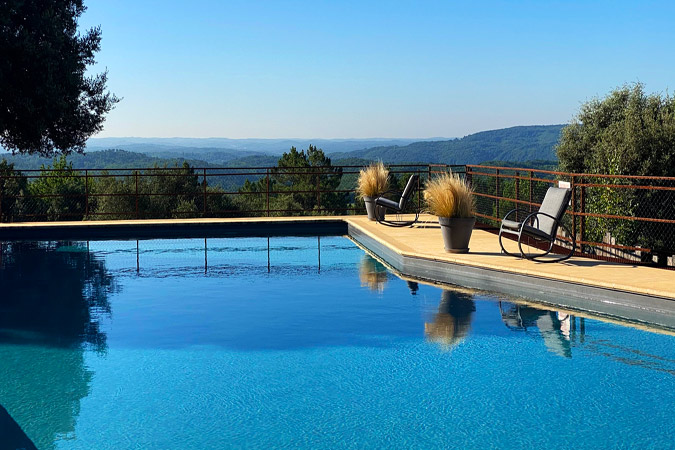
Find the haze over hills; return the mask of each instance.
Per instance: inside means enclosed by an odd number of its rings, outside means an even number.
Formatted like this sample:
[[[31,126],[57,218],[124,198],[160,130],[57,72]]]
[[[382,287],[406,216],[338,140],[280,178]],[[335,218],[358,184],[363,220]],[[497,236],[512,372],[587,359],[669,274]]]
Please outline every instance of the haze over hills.
[[[347,152],[380,146],[406,145],[414,142],[430,140],[447,139],[443,138],[415,139],[393,139],[383,138],[361,139],[240,139],[216,138],[134,138],[91,138],[86,145],[89,152],[114,148],[145,153],[165,153],[190,154],[204,150],[216,151],[226,153],[235,153],[245,157],[249,154],[264,154],[281,155],[293,146],[299,149],[306,148],[311,144],[323,149],[326,153],[341,152]]]
[[[96,168],[136,168],[180,164],[185,160],[195,167],[242,167],[271,166],[276,164],[280,155],[294,145],[299,149],[306,149],[311,144],[323,149],[335,164],[361,165],[374,160],[381,160],[387,163],[414,163],[479,164],[488,161],[518,163],[530,161],[538,166],[543,163],[556,164],[555,146],[558,142],[563,125],[523,126],[480,132],[458,139],[409,142],[403,139],[338,140],[248,139],[200,139],[182,138],[160,139],[132,138],[111,138],[91,139],[87,155],[72,154],[68,158],[75,168],[87,169]],[[18,169],[37,169],[52,162],[50,158],[23,155],[3,156]],[[396,141],[396,145],[382,145],[353,149],[367,143],[388,144]],[[331,152],[331,148],[352,149],[349,151]],[[243,148],[225,148],[218,145],[236,145]],[[109,145],[119,145],[124,148],[105,148]]]

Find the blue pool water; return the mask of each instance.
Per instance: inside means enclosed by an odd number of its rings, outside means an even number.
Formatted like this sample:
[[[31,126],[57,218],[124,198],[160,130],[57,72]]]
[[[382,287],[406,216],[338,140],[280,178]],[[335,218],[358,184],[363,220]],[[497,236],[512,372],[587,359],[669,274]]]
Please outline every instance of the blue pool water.
[[[397,278],[345,237],[290,238],[202,239],[75,243],[4,244],[0,269],[0,404],[39,449],[400,448],[623,448],[675,448],[675,336],[532,307],[503,296],[417,284]]]

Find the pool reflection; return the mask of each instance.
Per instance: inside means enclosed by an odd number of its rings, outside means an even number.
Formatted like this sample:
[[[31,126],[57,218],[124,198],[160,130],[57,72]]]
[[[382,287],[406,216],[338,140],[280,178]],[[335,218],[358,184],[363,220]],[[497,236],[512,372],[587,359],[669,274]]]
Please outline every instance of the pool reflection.
[[[369,255],[364,254],[359,266],[359,278],[363,287],[369,287],[372,291],[383,292],[388,278],[388,271],[386,267],[378,261]]]
[[[108,272],[103,261],[91,256],[84,244],[62,243],[13,243],[2,245],[0,269],[0,285],[2,289],[0,300],[0,403],[39,449],[55,448],[55,439],[66,438],[74,433],[81,400],[88,395],[94,373],[86,367],[85,350],[90,349],[99,352],[106,352],[106,336],[99,326],[99,317],[110,313],[109,294],[117,289],[114,279]]]
[[[469,333],[474,313],[476,309],[475,301],[473,299],[473,294],[461,291],[445,289],[441,291],[441,300],[433,321],[424,324],[425,334],[428,340],[440,344],[444,350],[450,350],[464,340]]]
[[[502,320],[507,327],[513,331],[530,333],[535,332],[541,336],[548,351],[557,355],[568,358],[572,358],[572,350],[571,333],[576,330],[576,321],[574,317],[567,313],[561,311],[540,309],[531,306],[499,301],[499,306]],[[582,325],[580,338],[584,339],[585,329]]]

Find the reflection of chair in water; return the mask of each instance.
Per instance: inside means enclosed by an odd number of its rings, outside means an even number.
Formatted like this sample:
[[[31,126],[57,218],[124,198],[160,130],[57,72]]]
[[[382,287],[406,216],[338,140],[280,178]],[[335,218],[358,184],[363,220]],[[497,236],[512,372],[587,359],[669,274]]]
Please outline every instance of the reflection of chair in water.
[[[419,291],[419,286],[417,282],[410,281],[406,281],[408,287],[410,291],[411,295],[417,295],[418,289]]]
[[[548,350],[558,355],[565,357],[572,357],[571,349],[570,334],[573,318],[568,314],[555,311],[550,311],[539,309],[529,306],[525,306],[503,302],[499,302],[499,304],[502,320],[509,329],[526,332],[530,329],[536,327],[541,335]]]
[[[438,312],[434,317],[434,321],[425,323],[425,334],[429,340],[440,344],[447,350],[449,350],[457,345],[465,339],[469,332],[473,315],[476,309],[472,294],[451,290],[442,290],[441,301],[438,308]]]
[[[361,282],[361,286],[368,286],[372,291],[383,292],[388,276],[386,267],[370,256],[368,254],[363,256],[359,269],[359,277]]]

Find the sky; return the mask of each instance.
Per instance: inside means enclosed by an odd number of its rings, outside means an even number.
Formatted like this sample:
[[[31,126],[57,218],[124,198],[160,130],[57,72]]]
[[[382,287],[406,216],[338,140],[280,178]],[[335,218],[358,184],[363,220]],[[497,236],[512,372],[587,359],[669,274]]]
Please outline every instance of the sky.
[[[108,69],[109,89],[123,99],[108,116],[104,131],[95,137],[354,138],[406,138],[459,137],[479,131],[522,125],[570,123],[582,103],[627,83],[643,82],[647,91],[664,93],[675,86],[675,25],[675,2],[611,1],[362,1],[84,0],[88,10],[80,19],[81,29],[102,26],[102,47],[91,73]]]

